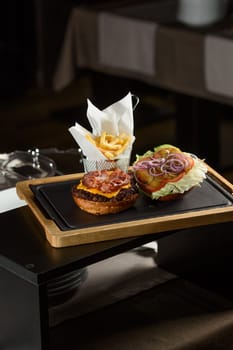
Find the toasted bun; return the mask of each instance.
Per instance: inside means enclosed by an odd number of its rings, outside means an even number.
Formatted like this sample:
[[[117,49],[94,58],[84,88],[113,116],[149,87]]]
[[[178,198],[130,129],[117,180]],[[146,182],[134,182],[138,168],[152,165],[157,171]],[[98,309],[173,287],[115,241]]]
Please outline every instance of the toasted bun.
[[[79,184],[73,186],[72,193],[73,200],[80,209],[95,215],[101,215],[114,214],[125,210],[133,206],[139,195],[139,191],[132,173],[126,173],[117,168],[113,170],[105,170],[90,172],[84,175]]]
[[[114,214],[125,210],[133,206],[136,201],[138,197],[137,193],[134,194],[129,196],[123,200],[119,201],[106,201],[100,202],[102,201],[87,200],[89,199],[79,198],[73,191],[73,198],[75,202],[80,209],[92,214],[97,215],[103,215]]]

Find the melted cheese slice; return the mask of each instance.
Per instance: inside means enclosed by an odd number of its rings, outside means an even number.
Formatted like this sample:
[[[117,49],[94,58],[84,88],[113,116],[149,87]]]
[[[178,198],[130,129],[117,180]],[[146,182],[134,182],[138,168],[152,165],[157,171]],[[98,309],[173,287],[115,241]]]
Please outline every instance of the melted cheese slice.
[[[80,183],[77,187],[77,189],[81,189],[91,193],[94,194],[102,195],[103,196],[109,198],[111,198],[115,196],[119,193],[121,189],[126,189],[130,187],[131,185],[132,184],[128,184],[123,186],[119,189],[115,191],[110,193],[106,193],[94,188],[88,188],[80,182]]]

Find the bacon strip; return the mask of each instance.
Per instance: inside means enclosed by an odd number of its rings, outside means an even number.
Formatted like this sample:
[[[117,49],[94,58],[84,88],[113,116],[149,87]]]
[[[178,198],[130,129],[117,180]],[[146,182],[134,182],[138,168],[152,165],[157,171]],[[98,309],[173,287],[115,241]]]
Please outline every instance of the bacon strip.
[[[88,188],[90,188],[97,189],[105,193],[110,193],[119,189],[123,186],[127,185],[131,182],[131,178],[130,175],[117,168],[118,169],[111,170],[107,170],[93,171],[86,174],[84,176],[82,180],[83,185],[84,185]]]

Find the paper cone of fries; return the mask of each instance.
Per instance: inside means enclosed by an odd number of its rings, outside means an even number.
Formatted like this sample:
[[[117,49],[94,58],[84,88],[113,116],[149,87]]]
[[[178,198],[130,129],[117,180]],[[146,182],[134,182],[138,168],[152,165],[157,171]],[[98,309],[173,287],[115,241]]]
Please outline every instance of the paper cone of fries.
[[[100,110],[89,100],[87,100],[87,117],[92,131],[89,131],[76,122],[69,130],[80,148],[83,156],[84,169],[86,172],[94,170],[109,169],[118,167],[125,171],[128,169],[133,144],[135,140],[134,131],[134,123],[133,112],[140,100],[129,92],[125,97],[104,109],[105,110]],[[133,104],[133,97],[137,101]]]

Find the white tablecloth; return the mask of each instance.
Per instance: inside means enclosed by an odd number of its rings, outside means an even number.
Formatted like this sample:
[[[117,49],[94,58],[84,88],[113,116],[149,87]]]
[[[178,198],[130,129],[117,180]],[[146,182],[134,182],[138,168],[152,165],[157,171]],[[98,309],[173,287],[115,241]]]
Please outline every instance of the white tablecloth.
[[[157,23],[146,19],[128,18],[120,14],[113,14],[102,11],[96,13],[80,8],[74,8],[69,18],[62,48],[59,56],[54,78],[53,85],[55,90],[59,90],[70,84],[75,77],[76,69],[78,68],[105,67],[111,69],[122,69],[130,72],[144,75],[150,77],[156,75],[156,41]]]
[[[11,188],[3,190],[0,191],[0,213],[1,213],[18,208],[26,205],[26,203],[25,201],[20,199],[17,194],[16,192],[16,188],[14,187],[12,188]]]
[[[155,48],[157,23],[150,21],[145,21],[133,18],[128,18],[113,14],[105,13],[104,12],[99,14],[98,25],[99,57],[100,64],[111,67],[130,70],[138,73],[142,73],[151,76],[155,76],[155,55],[156,51]]]
[[[214,36],[208,35],[205,39],[205,73],[206,87],[211,93],[219,94],[224,96],[233,97],[233,42],[232,38],[226,38],[218,36]]]
[[[171,2],[164,1],[164,8],[156,9],[157,3],[125,6],[119,9],[99,10],[77,7],[72,10],[68,23],[62,47],[58,57],[53,83],[54,89],[59,90],[69,85],[76,76],[76,70],[86,68],[92,70],[134,79],[177,92],[209,99],[225,103],[233,104],[232,78],[233,72],[231,63],[233,47],[233,19],[227,20],[220,25],[207,27],[200,30],[175,24],[174,10],[169,8]],[[168,11],[174,14],[166,20],[164,15],[166,6]]]

